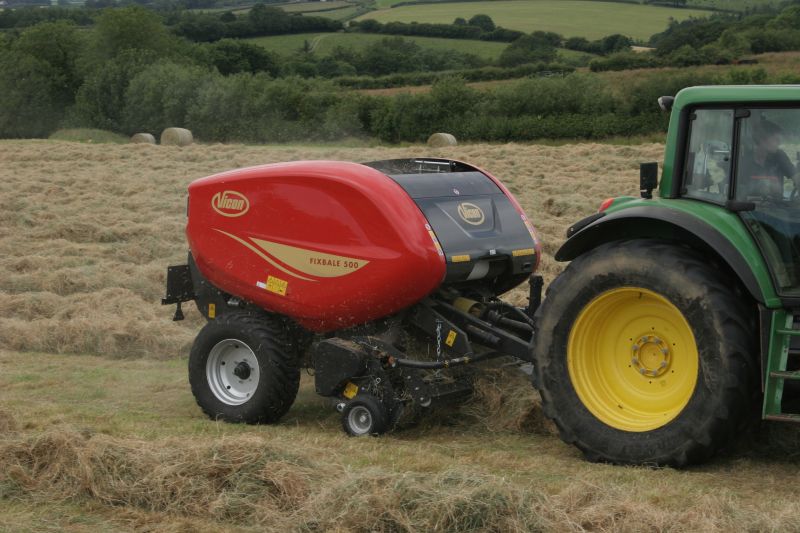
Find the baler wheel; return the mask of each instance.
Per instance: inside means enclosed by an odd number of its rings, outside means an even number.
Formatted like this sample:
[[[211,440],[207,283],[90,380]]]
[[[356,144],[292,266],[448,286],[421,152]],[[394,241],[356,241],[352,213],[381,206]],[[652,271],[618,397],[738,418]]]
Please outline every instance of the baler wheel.
[[[369,394],[360,394],[346,404],[342,412],[342,423],[344,431],[352,436],[378,435],[386,432],[389,427],[389,416],[386,407],[382,404],[378,398]]]
[[[299,362],[286,333],[285,325],[278,318],[261,313],[241,312],[230,312],[208,322],[199,333],[190,352],[189,363],[189,381],[197,403],[210,418],[233,422],[258,423],[275,423],[288,411],[295,399],[300,381]]]
[[[712,267],[708,258],[693,250],[654,240],[630,240],[604,244],[575,259],[550,286],[544,302],[537,312],[534,351],[534,384],[541,393],[544,413],[556,423],[563,441],[577,445],[590,460],[627,464],[681,465],[703,461],[732,440],[749,416],[757,374],[754,355],[754,307],[747,307],[747,298],[721,269]]]

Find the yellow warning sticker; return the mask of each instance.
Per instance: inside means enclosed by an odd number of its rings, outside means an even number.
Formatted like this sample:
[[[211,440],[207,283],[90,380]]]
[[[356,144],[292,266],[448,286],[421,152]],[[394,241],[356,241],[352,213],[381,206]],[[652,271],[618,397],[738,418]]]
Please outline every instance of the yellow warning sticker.
[[[445,341],[445,344],[450,347],[454,345],[457,335],[455,331],[451,330],[450,330],[447,337]]]
[[[288,282],[279,278],[271,276],[268,276],[266,286],[266,290],[267,290],[285,297],[287,289],[288,285]]]
[[[216,307],[214,303],[210,303],[208,306],[208,318],[212,318],[211,319],[215,318],[216,314]]]
[[[351,399],[357,395],[359,388],[358,386],[351,382],[348,382],[343,391],[343,396],[348,399]]]
[[[531,248],[527,248],[529,249],[521,249],[515,250],[512,252],[512,256],[517,257],[524,256],[535,255],[535,249]]]
[[[471,258],[470,259],[470,255],[457,255],[451,256],[451,262],[455,263],[462,262],[469,262]]]

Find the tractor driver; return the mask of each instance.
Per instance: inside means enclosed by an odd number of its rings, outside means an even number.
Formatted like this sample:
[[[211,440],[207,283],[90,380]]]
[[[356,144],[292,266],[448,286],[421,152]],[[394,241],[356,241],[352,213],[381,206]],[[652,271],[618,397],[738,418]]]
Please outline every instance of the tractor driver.
[[[745,219],[760,226],[762,244],[767,251],[768,260],[781,286],[795,286],[798,282],[800,259],[800,222],[797,218],[797,209],[793,204],[781,202],[788,199],[797,200],[797,195],[800,191],[796,169],[785,152],[779,148],[783,134],[781,127],[770,121],[762,119],[752,126],[753,145],[751,150],[743,152],[738,170],[737,197],[742,200],[756,200],[754,209],[742,214]],[[794,180],[794,190],[790,198],[784,197],[784,182],[786,178]],[[772,203],[778,200],[782,205]]]
[[[763,119],[753,125],[752,137],[754,141],[752,150],[743,154],[738,174],[742,178],[739,182],[739,198],[758,197],[766,199],[783,199],[783,186],[785,177],[794,180],[797,188],[796,170],[786,153],[779,148],[782,140],[783,132],[780,126],[770,121]]]

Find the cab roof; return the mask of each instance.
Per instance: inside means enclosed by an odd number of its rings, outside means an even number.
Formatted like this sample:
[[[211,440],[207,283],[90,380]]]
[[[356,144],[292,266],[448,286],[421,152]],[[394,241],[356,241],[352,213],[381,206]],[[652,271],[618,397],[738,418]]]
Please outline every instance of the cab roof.
[[[673,109],[679,110],[685,107],[707,104],[722,104],[727,103],[740,104],[759,103],[800,102],[800,85],[730,85],[728,86],[701,86],[691,87],[681,90],[676,96]]]

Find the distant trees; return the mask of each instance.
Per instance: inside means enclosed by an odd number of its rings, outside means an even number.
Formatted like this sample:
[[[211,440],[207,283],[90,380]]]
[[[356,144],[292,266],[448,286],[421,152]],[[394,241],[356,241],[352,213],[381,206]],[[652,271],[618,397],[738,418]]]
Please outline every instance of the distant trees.
[[[173,30],[176,34],[196,42],[211,42],[224,38],[236,38],[314,32],[329,32],[341,30],[343,26],[340,21],[323,17],[293,15],[277,7],[272,7],[259,2],[244,16],[238,17],[231,12],[226,12],[222,14],[182,11],[172,18]]]
[[[476,14],[468,20],[467,24],[470,26],[476,26],[480,28],[485,32],[490,32],[494,31],[496,27],[494,22],[488,15],[484,14]]]
[[[523,64],[529,63],[542,62],[549,63],[555,60],[557,53],[556,47],[560,44],[561,38],[559,35],[548,32],[533,32],[532,34],[523,36],[511,43],[501,54],[499,60],[499,64],[504,67],[512,67]]]
[[[383,24],[372,19],[366,19],[362,21],[350,21],[349,30],[367,33],[377,33],[393,35],[423,36],[456,39],[469,39],[505,42],[511,42],[526,34],[522,32],[495,26],[493,21],[485,15],[477,15],[468,22],[462,18],[458,18],[451,24],[415,23],[390,22]],[[471,23],[476,19],[476,24]]]
[[[74,25],[65,21],[43,23],[26,30],[15,41],[9,42],[5,40],[0,58],[0,137],[36,137],[48,132],[63,119],[65,109],[73,103],[75,93],[83,81],[78,68],[78,62],[83,40]]]

